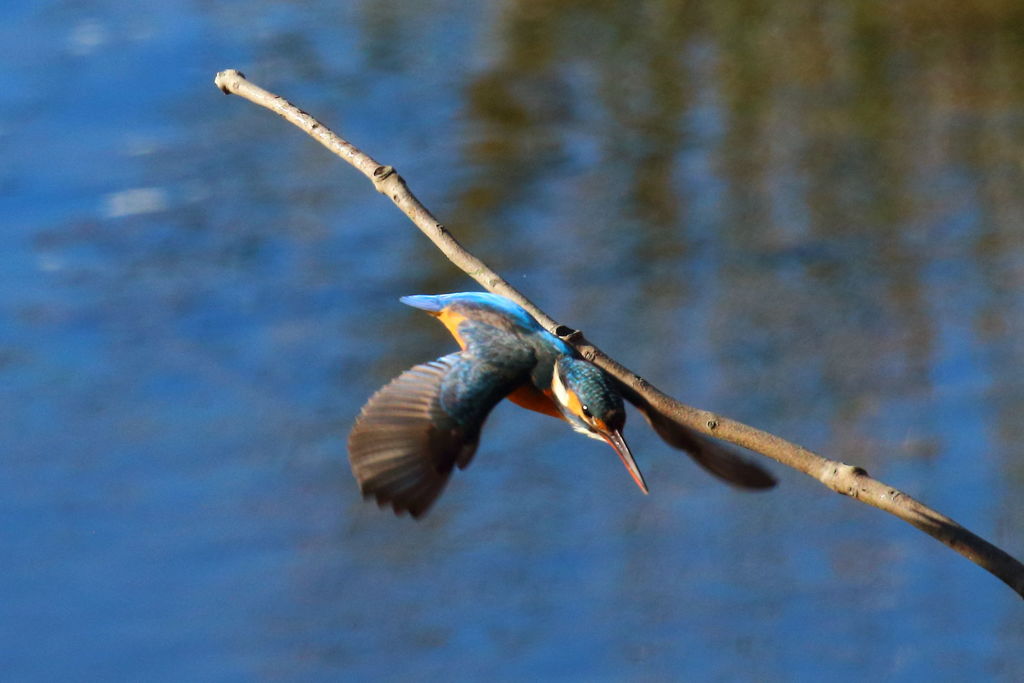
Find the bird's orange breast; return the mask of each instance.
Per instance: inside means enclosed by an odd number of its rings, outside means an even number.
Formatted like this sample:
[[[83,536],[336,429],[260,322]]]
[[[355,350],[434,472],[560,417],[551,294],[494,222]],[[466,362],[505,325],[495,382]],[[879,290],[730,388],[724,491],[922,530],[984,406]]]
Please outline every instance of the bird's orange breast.
[[[557,418],[564,419],[562,414],[550,393],[539,390],[532,382],[525,382],[508,395],[508,399],[521,407]]]

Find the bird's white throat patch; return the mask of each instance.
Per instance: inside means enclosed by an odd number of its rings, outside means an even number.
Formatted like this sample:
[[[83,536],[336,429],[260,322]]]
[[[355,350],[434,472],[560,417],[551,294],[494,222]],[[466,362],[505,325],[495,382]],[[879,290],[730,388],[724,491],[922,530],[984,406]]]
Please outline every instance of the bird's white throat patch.
[[[561,407],[567,408],[569,404],[569,397],[566,389],[560,378],[557,367],[555,367],[552,376],[552,389],[555,396]]]

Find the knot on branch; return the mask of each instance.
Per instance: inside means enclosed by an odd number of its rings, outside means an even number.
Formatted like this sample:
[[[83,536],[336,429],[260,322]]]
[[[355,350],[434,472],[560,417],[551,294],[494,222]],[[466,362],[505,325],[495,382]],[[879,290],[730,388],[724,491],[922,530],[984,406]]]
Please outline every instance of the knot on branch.
[[[831,469],[828,476],[830,488],[841,494],[857,499],[862,491],[865,490],[862,484],[862,478],[868,478],[868,472],[861,467],[844,464],[836,464]]]
[[[595,348],[587,342],[582,332],[564,325],[560,325],[555,328],[554,332],[559,338],[573,346],[580,354],[585,359],[592,362],[596,356]]]
[[[394,166],[379,166],[374,169],[374,182],[381,182],[395,174]]]

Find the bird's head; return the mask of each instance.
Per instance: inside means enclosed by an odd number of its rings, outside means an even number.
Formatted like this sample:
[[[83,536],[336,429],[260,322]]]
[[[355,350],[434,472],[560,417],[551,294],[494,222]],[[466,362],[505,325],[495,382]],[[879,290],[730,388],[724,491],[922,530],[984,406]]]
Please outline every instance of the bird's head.
[[[556,362],[552,376],[552,393],[564,417],[574,429],[589,437],[607,442],[617,453],[637,485],[645,493],[649,492],[642,475],[622,435],[626,415],[622,396],[604,371],[587,361],[569,356],[563,356]]]

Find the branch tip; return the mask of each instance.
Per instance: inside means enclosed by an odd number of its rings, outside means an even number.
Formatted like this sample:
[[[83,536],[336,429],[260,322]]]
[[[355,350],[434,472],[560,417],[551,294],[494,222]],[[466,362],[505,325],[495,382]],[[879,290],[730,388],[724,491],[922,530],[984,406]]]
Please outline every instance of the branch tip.
[[[240,80],[246,80],[243,73],[234,69],[226,69],[216,74],[215,79],[215,85],[225,94],[232,94],[237,83],[228,83],[229,79]]]

